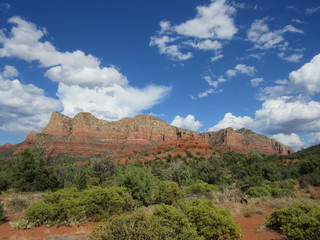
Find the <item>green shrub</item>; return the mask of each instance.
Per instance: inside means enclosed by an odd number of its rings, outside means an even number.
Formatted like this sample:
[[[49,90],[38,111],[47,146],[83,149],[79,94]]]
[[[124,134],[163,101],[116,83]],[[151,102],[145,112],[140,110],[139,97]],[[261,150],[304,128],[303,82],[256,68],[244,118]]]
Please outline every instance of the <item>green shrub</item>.
[[[143,212],[143,210],[139,209],[129,214],[115,215],[107,222],[102,224],[96,228],[90,237],[90,240],[126,240],[130,239],[135,240],[153,240],[166,239],[179,240],[186,239],[203,240],[197,234],[195,227],[191,225],[184,213],[181,210],[168,205],[160,205],[155,208],[154,212],[150,215]]]
[[[133,208],[134,202],[130,194],[126,190],[125,188],[119,187],[102,188],[100,187],[93,187],[90,189],[80,191],[75,188],[63,189],[45,196],[43,201],[36,202],[26,209],[24,214],[24,218],[38,226],[46,224],[53,224],[57,223],[62,224],[67,224],[75,222],[81,222],[88,218],[92,218],[96,220],[104,219],[115,213],[120,213],[134,209]]]
[[[254,186],[249,188],[247,193],[249,197],[253,198],[257,198],[261,197],[270,196],[271,194],[268,188],[269,187],[263,186]]]
[[[149,171],[147,169],[135,167],[130,165],[126,167],[118,167],[115,174],[114,181],[117,186],[126,187],[134,199],[140,204],[147,206],[155,202],[156,194],[156,187],[158,183],[158,179]]]
[[[281,188],[275,187],[274,188],[270,188],[270,192],[272,196],[272,197],[276,198],[289,197],[295,197],[295,195],[293,191],[289,189],[285,188]]]
[[[306,203],[297,203],[287,207],[279,207],[269,216],[267,220],[266,225],[271,228],[287,235],[288,239],[293,240],[313,240],[320,239],[320,207],[318,206]]]
[[[185,190],[187,194],[204,195],[208,194],[209,193],[215,192],[219,189],[217,187],[211,184],[209,184],[204,182],[202,183],[195,183],[186,187],[186,190]]]
[[[5,221],[6,219],[5,214],[4,216],[4,211],[3,206],[0,202],[0,223]]]
[[[156,200],[157,203],[162,203],[170,205],[174,203],[176,201],[184,197],[184,193],[176,182],[168,181],[161,181],[158,186],[158,188],[157,186],[158,192]]]
[[[183,201],[179,203],[179,206],[182,210],[187,216],[190,222],[195,225],[199,236],[202,236],[206,239],[232,240],[240,240],[242,236],[239,225],[235,222],[233,218],[229,212],[216,206],[209,200],[205,200],[195,199],[194,201],[188,202]]]

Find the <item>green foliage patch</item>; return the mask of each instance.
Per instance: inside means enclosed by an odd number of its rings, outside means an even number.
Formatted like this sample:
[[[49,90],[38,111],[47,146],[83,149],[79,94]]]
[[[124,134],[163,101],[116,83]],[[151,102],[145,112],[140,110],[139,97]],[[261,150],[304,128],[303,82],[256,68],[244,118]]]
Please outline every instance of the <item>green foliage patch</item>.
[[[313,240],[320,239],[320,207],[312,204],[306,203],[297,203],[287,207],[278,207],[269,217],[266,222],[267,226],[274,230],[279,231],[287,236],[289,240]]]

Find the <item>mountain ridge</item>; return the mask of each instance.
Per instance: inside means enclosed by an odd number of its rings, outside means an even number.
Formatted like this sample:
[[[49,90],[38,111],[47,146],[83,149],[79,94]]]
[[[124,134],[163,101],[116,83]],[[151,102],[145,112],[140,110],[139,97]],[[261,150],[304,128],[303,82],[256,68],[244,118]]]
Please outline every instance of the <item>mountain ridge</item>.
[[[174,141],[178,139],[193,139],[200,143],[208,144],[224,151],[232,150],[238,152],[243,152],[254,151],[266,154],[277,154],[286,155],[294,152],[294,150],[274,140],[270,139],[265,136],[248,129],[233,130],[232,128],[223,129],[215,132],[200,133],[172,126],[166,122],[153,116],[141,114],[131,118],[126,118],[116,121],[108,121],[99,119],[95,117],[90,113],[83,112],[78,114],[71,118],[57,112],[53,112],[47,125],[40,133],[32,132],[28,134],[22,145],[18,147],[15,153],[19,153],[26,148],[37,149],[41,149],[46,152],[68,154],[78,157],[104,156],[109,155],[116,156],[140,152],[162,144],[169,141]]]

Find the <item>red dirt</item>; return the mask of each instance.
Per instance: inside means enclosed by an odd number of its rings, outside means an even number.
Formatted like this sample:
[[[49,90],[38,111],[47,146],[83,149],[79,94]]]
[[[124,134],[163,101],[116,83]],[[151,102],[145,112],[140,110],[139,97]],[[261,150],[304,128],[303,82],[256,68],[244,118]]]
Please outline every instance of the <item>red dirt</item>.
[[[70,227],[62,226],[58,227],[54,226],[50,227],[38,227],[27,230],[13,230],[7,221],[6,223],[0,224],[0,240],[27,240],[25,239],[32,240],[48,240],[49,238],[53,240],[57,237],[56,239],[64,239],[60,236],[73,236],[73,239],[76,240],[84,239],[93,231],[95,223],[89,223],[82,225],[78,227]],[[70,237],[65,239],[71,239]]]
[[[265,219],[265,216],[261,215],[252,215],[254,216],[248,218],[246,217],[236,217],[235,220],[240,223],[240,225],[243,235],[243,239],[241,240],[284,240],[286,239],[283,235],[273,232],[267,230],[263,228],[260,228],[260,225],[264,223]]]
[[[59,227],[37,227],[32,229],[26,230],[13,230],[7,221],[6,223],[0,224],[0,240],[40,240],[38,239],[45,240],[64,239],[60,237],[65,235],[67,240],[72,238],[67,238],[67,236],[73,236],[75,240],[85,239],[86,235],[87,236],[93,231],[95,223],[89,223],[82,225],[78,227],[67,227],[63,226]],[[264,229],[260,230],[259,228],[261,224],[265,221],[265,217],[261,215],[254,215],[250,218],[242,217],[236,217],[235,220],[240,223],[241,229],[243,233],[243,240],[285,240],[284,236],[274,232],[269,231]],[[55,238],[59,236],[60,238]]]

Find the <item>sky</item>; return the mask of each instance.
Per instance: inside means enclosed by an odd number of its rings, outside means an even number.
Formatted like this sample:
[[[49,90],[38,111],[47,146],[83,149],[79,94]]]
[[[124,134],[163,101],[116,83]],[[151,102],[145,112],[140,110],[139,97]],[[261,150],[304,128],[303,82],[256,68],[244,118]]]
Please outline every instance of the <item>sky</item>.
[[[299,0],[242,0],[237,1],[219,0],[105,0],[68,0],[42,1],[0,0],[0,144],[22,142],[30,131],[40,131],[47,123],[52,112],[56,111],[71,117],[80,112],[89,112],[98,118],[113,121],[139,114],[150,114],[175,126],[199,132],[215,131],[229,127],[236,129],[248,128],[279,141],[297,150],[320,143],[320,2],[316,0],[303,1]]]

